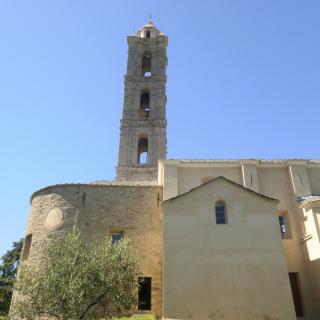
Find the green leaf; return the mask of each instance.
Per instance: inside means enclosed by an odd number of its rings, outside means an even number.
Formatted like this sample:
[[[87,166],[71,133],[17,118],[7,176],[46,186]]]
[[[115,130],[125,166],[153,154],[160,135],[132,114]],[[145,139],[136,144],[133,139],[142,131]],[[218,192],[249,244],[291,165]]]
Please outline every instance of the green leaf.
[[[53,238],[47,242],[45,250],[47,258],[41,265],[35,265],[23,263],[20,268],[16,286],[19,293],[14,305],[13,312],[22,319],[33,319],[40,314],[54,315],[58,319],[95,319],[99,317],[109,318],[114,316],[127,314],[129,310],[136,306],[137,278],[140,275],[138,261],[129,241],[124,239],[114,244],[109,241],[86,243],[81,239],[81,234],[78,228],[74,228],[60,238]]]

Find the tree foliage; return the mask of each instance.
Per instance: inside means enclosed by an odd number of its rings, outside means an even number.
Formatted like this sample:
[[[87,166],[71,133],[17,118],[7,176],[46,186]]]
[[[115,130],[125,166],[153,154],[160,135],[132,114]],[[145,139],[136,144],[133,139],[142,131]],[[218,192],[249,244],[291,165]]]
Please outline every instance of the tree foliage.
[[[114,244],[109,239],[101,243],[96,242],[89,244],[82,242],[79,230],[75,228],[67,233],[62,238],[49,241],[46,247],[46,260],[42,265],[37,267],[33,264],[23,263],[20,268],[16,286],[20,298],[16,299],[13,312],[21,318],[29,320],[34,319],[39,315],[49,315],[61,320],[68,319],[87,319],[108,318],[122,314],[136,306],[137,278],[140,272],[137,259],[128,240],[121,240]]]
[[[22,247],[23,243],[23,239],[21,239],[17,242],[13,242],[12,249],[7,251],[5,255],[3,255],[1,259],[0,270],[0,315],[7,315],[9,311],[12,294],[13,289],[13,285],[16,277],[18,264],[19,264]]]

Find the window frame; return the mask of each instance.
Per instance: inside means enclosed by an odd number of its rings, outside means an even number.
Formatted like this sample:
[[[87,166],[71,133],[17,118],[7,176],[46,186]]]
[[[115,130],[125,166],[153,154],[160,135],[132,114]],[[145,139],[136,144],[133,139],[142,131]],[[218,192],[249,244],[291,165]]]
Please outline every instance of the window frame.
[[[150,97],[151,99],[150,91],[149,89],[145,89],[140,92],[140,102],[139,115],[139,119],[142,120],[148,120],[150,116]]]
[[[144,134],[142,134],[138,137],[137,156],[137,164],[142,167],[150,165],[149,164],[149,140],[148,135]],[[145,161],[143,163],[142,161],[145,157]],[[142,155],[145,154],[146,152],[146,155]]]
[[[142,76],[146,78],[148,78],[152,76],[152,53],[149,51],[147,51],[143,53],[142,57],[141,68]]]
[[[120,241],[124,239],[124,232],[122,231],[113,231],[115,232],[111,232],[111,240],[112,244],[116,244],[119,240]],[[114,236],[118,236],[119,237],[118,239],[114,239]]]
[[[288,240],[292,239],[292,230],[291,230],[289,214],[287,210],[279,210],[278,213],[278,220],[281,236],[282,239],[284,240]],[[285,231],[282,230],[284,229]]]
[[[143,277],[138,277],[138,286],[139,284],[138,291],[138,310],[144,311],[148,311],[152,310],[152,277],[141,276]]]
[[[224,225],[228,224],[227,210],[225,201],[221,200],[219,200],[215,202],[215,219],[216,225]],[[223,208],[223,210],[221,213],[220,208]]]

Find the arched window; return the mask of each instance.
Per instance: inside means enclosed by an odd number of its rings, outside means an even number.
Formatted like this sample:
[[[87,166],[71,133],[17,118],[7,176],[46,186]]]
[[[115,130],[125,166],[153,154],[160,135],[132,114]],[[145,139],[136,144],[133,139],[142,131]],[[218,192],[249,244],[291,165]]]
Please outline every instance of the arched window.
[[[138,147],[138,158],[137,160],[139,165],[144,165],[148,164],[148,139],[146,136],[142,136],[139,138]]]
[[[145,77],[150,77],[151,75],[151,53],[147,52],[145,53],[144,53],[142,61],[142,75]]]
[[[227,223],[226,208],[225,203],[222,201],[217,201],[215,205],[215,212],[216,220],[216,224],[225,224]]]
[[[142,92],[140,98],[140,110],[139,115],[140,113],[140,119],[142,119],[146,120],[149,118],[150,108],[150,95],[149,91],[145,91],[147,92]]]
[[[151,31],[149,30],[147,30],[145,34],[146,36],[146,38],[150,38],[151,34]]]

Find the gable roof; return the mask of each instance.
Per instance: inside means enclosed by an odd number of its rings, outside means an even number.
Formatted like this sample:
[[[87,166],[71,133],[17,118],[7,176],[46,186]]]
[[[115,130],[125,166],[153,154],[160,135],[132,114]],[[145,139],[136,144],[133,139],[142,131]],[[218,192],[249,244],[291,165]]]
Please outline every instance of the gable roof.
[[[166,202],[171,201],[184,196],[208,184],[213,183],[219,180],[221,180],[236,186],[243,189],[248,192],[252,193],[255,195],[270,201],[276,201],[278,202],[279,200],[265,195],[257,192],[248,188],[247,188],[240,184],[226,178],[222,176],[218,176],[220,177],[213,178],[213,179],[203,183],[196,187],[191,189],[188,191],[163,201]]]

